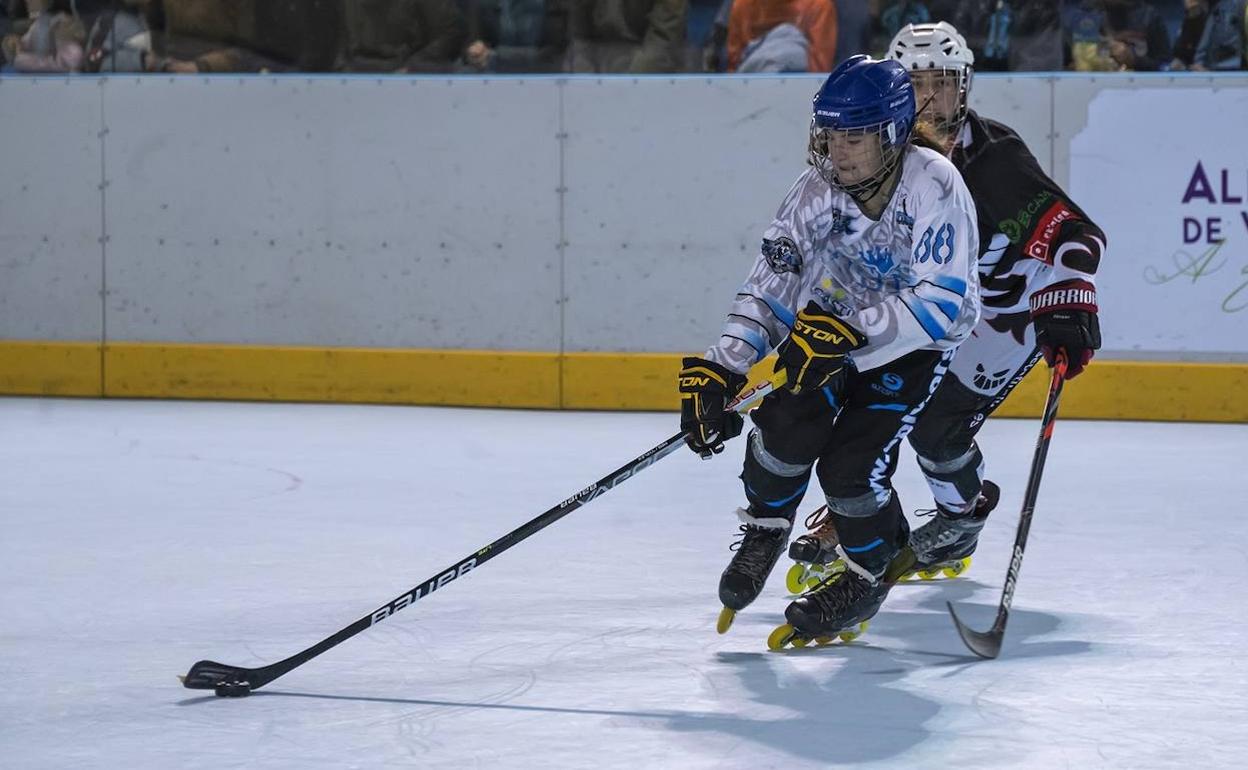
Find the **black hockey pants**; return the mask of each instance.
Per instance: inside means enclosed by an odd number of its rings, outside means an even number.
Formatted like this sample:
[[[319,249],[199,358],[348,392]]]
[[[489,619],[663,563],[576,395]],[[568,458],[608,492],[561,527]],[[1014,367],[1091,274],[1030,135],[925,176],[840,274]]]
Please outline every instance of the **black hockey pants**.
[[[938,505],[947,510],[958,512],[970,509],[980,493],[984,476],[984,459],[974,438],[987,419],[1040,359],[1040,351],[1021,348],[1013,352],[1011,359],[993,361],[994,366],[984,367],[977,356],[985,346],[973,340],[963,344],[950,371],[938,388],[909,437],[920,467]],[[983,373],[987,368],[995,379],[987,383]],[[961,379],[966,378],[981,390],[972,389]],[[995,386],[992,392],[983,392],[984,385]]]
[[[755,428],[750,432],[742,478],[752,512],[758,517],[783,517],[792,521],[814,469],[831,512],[843,547],[854,562],[879,575],[908,538],[908,527],[891,485],[900,446],[946,374],[953,351],[917,351],[864,374],[850,370],[843,392],[837,395],[827,388],[794,396],[786,390],[771,393],[751,415]]]

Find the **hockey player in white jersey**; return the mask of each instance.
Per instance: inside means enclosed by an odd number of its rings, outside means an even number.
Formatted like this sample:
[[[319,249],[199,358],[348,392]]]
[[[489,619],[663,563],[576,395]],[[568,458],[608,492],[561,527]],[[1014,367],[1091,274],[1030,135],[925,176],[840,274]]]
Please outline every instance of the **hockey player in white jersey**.
[[[954,349],[978,322],[979,302],[975,263],[978,245],[974,204],[960,176],[946,156],[909,144],[915,111],[914,91],[903,66],[858,55],[838,66],[815,95],[809,141],[810,168],[797,179],[764,236],[759,256],[736,297],[721,336],[701,357],[686,357],[680,377],[681,423],[692,449],[708,458],[742,430],[743,418],[723,408],[744,385],[748,369],[775,348],[788,381],[753,412],[742,477],[747,505],[738,511],[742,536],[720,581],[721,633],[757,595],[786,545],[796,510],[814,471],[841,536],[839,550],[850,571],[815,588],[786,608],[787,623],[771,635],[770,646],[857,635],[878,609],[898,571],[908,569],[908,528],[891,481],[900,446],[947,370]]]
[[[984,479],[984,458],[974,439],[982,424],[1041,357],[1052,364],[1057,348],[1067,350],[1068,380],[1081,373],[1101,343],[1094,277],[1107,242],[1104,233],[1041,168],[1018,135],[1009,127],[978,115],[968,107],[974,56],[957,30],[946,22],[905,26],[892,40],[888,56],[910,72],[919,106],[918,124],[950,157],[964,178],[976,204],[982,253],[978,259],[983,307],[981,320],[968,340],[961,345],[947,375],[909,438],[936,501],[932,519],[913,533],[914,571],[924,578],[958,575],[966,568],[986,520],[999,498],[998,486]],[[832,553],[837,539],[837,522],[818,514],[807,521],[812,531],[796,540],[790,554],[800,561],[788,572],[786,584],[794,594],[837,568],[821,561]]]

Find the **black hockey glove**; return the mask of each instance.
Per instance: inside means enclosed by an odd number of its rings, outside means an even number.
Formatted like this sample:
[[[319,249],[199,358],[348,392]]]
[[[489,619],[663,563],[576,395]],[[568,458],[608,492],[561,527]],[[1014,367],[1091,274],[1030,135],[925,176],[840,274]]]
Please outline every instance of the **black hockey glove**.
[[[774,370],[785,369],[787,379],[786,387],[795,394],[829,385],[839,394],[845,375],[846,353],[866,345],[866,336],[835,316],[812,300],[797,316],[791,334],[777,347],[778,359]]]
[[[685,357],[679,377],[679,390],[681,394],[681,426],[687,445],[704,459],[721,452],[725,441],[739,435],[743,426],[743,417],[734,411],[726,411],[726,406],[745,386],[747,378],[716,363],[697,357]]]
[[[1065,379],[1072,379],[1082,372],[1093,356],[1093,351],[1100,347],[1101,341],[1095,287],[1088,281],[1072,279],[1042,289],[1033,294],[1030,300],[1032,322],[1035,330],[1036,342],[1049,366],[1053,366],[1057,349],[1066,349],[1068,364]]]

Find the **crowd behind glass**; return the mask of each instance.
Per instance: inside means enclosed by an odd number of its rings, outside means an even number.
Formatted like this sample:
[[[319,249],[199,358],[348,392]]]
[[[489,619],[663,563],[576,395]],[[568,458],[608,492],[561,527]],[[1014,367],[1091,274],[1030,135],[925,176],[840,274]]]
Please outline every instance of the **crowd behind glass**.
[[[947,20],[961,31],[974,51],[977,71],[1220,71],[1248,69],[1244,44],[1248,29],[1248,0],[0,0],[0,70],[7,73],[130,72],[216,73],[263,72],[439,73],[443,74],[827,72],[846,57],[863,52],[879,56],[893,34],[908,23]]]

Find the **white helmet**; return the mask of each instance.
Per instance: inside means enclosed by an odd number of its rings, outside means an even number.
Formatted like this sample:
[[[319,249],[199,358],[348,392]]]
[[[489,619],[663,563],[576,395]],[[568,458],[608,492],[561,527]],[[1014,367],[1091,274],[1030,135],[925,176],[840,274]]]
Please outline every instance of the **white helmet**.
[[[962,35],[948,22],[940,21],[935,23],[909,24],[896,34],[889,45],[888,58],[898,61],[911,75],[916,87],[917,109],[916,122],[929,126],[946,154],[951,154],[968,114],[968,100],[973,72],[974,56]]]
[[[953,69],[967,71],[973,67],[974,57],[963,36],[949,22],[942,21],[934,23],[909,24],[896,34],[889,45],[887,57],[897,60],[909,71],[933,69]]]

